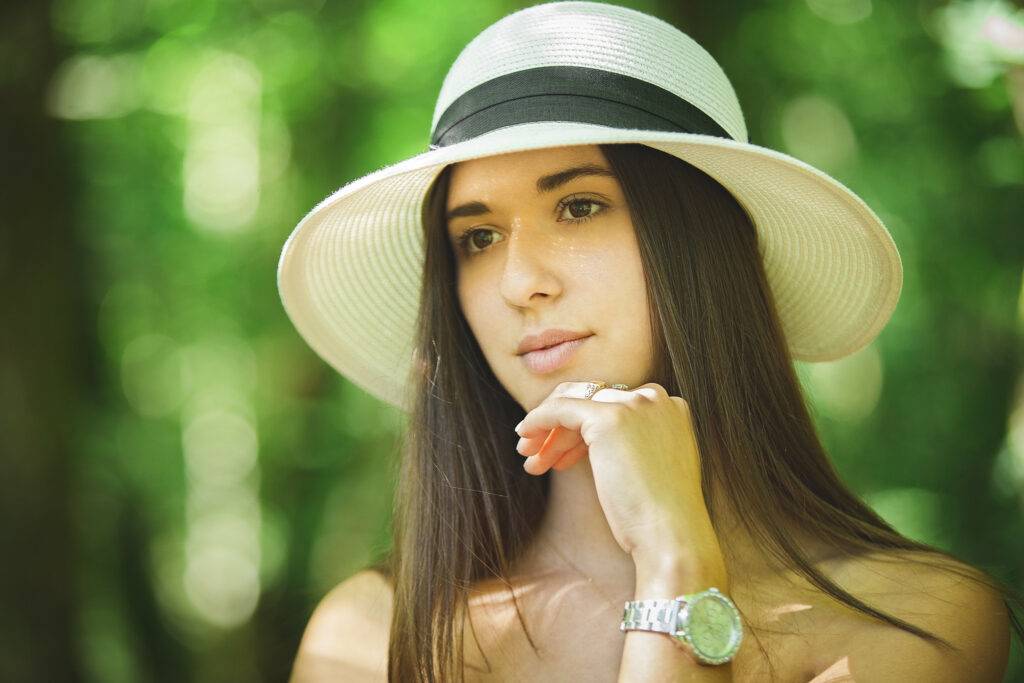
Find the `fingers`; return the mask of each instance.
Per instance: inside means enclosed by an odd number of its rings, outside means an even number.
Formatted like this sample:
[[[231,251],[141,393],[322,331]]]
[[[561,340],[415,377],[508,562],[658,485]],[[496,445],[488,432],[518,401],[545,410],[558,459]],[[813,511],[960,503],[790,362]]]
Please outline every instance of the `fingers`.
[[[581,434],[584,421],[599,411],[611,409],[612,404],[567,397],[555,397],[546,401],[529,412],[516,427],[517,435],[535,437],[542,429],[553,429],[558,426]]]
[[[555,426],[534,454],[524,448],[517,449],[524,455],[530,455],[524,464],[524,469],[530,474],[541,474],[545,472],[570,448],[582,440],[579,433],[574,431]]]
[[[554,464],[552,468],[556,470],[561,471],[568,469],[578,462],[583,457],[588,454],[588,446],[582,439],[575,447],[571,448],[562,455]]]
[[[608,387],[596,392],[586,400],[580,400],[591,383],[585,382],[560,383],[555,391],[539,405],[530,411],[514,429],[520,436],[516,451],[527,457],[523,467],[529,474],[542,474],[555,465],[574,448],[582,447],[582,452],[574,452],[558,470],[567,469],[587,452],[587,445],[582,435],[588,426],[605,416],[613,416],[613,411],[623,410],[624,397],[631,405],[638,397],[655,398],[656,388],[644,386],[639,392],[631,392],[624,389]],[[578,396],[572,393],[582,391]]]
[[[517,451],[523,455],[533,455],[544,449],[546,454],[552,451],[560,454],[575,445],[582,437],[577,431],[564,428],[559,425],[552,428],[546,427],[535,431],[520,439],[517,445]]]

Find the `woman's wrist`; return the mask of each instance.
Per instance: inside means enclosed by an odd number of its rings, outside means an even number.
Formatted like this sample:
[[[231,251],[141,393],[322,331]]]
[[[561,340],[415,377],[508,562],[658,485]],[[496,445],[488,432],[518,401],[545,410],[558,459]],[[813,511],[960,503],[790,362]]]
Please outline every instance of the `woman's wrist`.
[[[730,587],[728,574],[724,562],[717,558],[700,559],[678,554],[653,554],[633,553],[636,570],[635,599],[673,598],[677,595],[701,591],[713,586],[727,594]]]

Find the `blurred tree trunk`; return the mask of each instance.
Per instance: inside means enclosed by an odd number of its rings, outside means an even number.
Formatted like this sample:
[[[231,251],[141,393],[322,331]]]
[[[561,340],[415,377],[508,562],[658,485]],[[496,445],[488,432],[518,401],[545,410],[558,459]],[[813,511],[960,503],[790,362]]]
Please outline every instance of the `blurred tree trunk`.
[[[6,46],[0,78],[4,115],[0,130],[3,217],[0,232],[0,290],[3,294],[0,328],[0,456],[0,501],[3,608],[0,612],[0,681],[80,681],[74,636],[75,590],[71,519],[71,450],[74,412],[86,380],[81,264],[82,251],[74,235],[69,184],[63,173],[69,165],[57,142],[58,123],[44,113],[44,91],[59,59],[50,30],[50,2],[6,3],[0,13],[0,44]]]

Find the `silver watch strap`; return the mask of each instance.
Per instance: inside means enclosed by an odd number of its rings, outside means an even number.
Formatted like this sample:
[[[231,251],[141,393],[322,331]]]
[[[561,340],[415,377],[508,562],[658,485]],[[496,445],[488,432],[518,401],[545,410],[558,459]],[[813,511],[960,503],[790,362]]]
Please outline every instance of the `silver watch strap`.
[[[674,599],[651,599],[647,600],[625,601],[623,620],[620,626],[620,631],[633,630],[643,630],[654,631],[671,634],[675,633],[678,613],[681,603]]]

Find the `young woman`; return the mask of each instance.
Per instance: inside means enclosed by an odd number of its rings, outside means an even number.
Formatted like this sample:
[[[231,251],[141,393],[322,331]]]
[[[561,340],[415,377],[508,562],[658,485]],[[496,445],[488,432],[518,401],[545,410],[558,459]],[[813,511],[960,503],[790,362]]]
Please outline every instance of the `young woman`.
[[[520,10],[487,29],[464,49],[444,82],[433,121],[432,150],[346,186],[312,210],[286,244],[278,277],[284,304],[303,336],[340,372],[409,413],[394,519],[394,546],[385,561],[350,578],[326,596],[309,621],[292,680],[387,680],[1001,681],[1007,663],[1010,629],[1022,630],[1004,598],[1021,598],[984,572],[894,531],[839,480],[817,435],[791,361],[838,359],[875,338],[895,308],[902,279],[898,254],[884,226],[846,187],[798,160],[747,142],[741,114],[727,80],[710,56],[677,29],[633,10],[592,2],[556,2]]]

